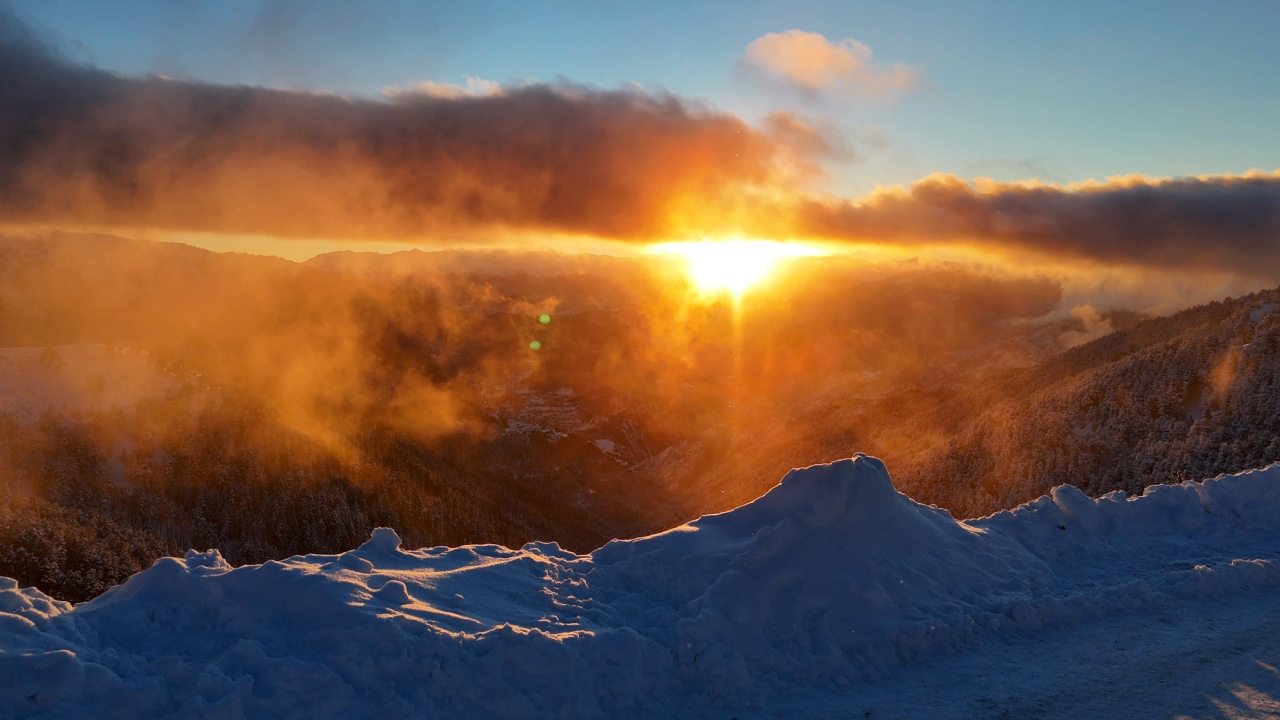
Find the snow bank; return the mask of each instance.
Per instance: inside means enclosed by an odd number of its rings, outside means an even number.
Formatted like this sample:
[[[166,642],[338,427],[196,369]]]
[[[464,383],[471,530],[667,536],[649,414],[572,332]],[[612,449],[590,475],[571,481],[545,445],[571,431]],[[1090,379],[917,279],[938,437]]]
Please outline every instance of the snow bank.
[[[379,528],[363,546],[340,555],[311,555],[231,569],[215,550],[162,560],[91,602],[73,607],[0,580],[0,710],[21,717],[355,717],[583,717],[750,705],[800,684],[843,687],[924,658],[999,638],[1199,597],[1280,584],[1274,557],[1279,546],[1280,467],[1182,485],[1156,487],[1132,501],[1117,492],[1095,501],[1069,486],[1015,510],[964,522],[898,494],[879,460],[863,456],[795,471],[755,502],[650,537],[610,543],[587,556],[568,553],[553,543],[534,543],[517,550],[491,545],[405,550],[393,530]]]

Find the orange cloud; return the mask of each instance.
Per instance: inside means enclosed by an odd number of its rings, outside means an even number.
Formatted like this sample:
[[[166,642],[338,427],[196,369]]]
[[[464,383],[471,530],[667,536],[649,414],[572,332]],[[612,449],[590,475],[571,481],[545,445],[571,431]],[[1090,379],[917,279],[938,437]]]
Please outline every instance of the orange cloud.
[[[794,219],[798,233],[829,239],[912,245],[957,243],[993,246],[1047,256],[1140,266],[1224,271],[1246,276],[1268,275],[1280,271],[1280,171],[1165,179],[1134,176],[1064,185],[1037,182],[1002,183],[984,179],[968,182],[950,174],[932,174],[911,186],[880,189],[861,200],[809,199],[798,202]]]
[[[751,42],[746,48],[744,60],[747,66],[768,78],[791,86],[810,96],[831,92],[840,93],[852,92],[866,96],[883,97],[914,89],[919,81],[919,70],[907,65],[895,64],[886,67],[875,62],[870,47],[850,37],[833,42],[821,34],[793,29],[779,33],[768,33]]]
[[[467,241],[571,235],[634,241],[685,239],[713,235],[824,239],[902,247],[945,245],[1143,267],[1190,268],[1255,277],[1280,272],[1280,172],[1164,179],[1132,176],[1064,185],[967,180],[943,173],[855,200],[810,195],[832,159],[852,154],[834,128],[777,112],[755,127],[732,115],[667,94],[558,85],[493,86],[477,79],[469,88],[429,86],[378,100],[117,75],[68,63],[50,54],[8,17],[0,17],[0,224],[346,239]],[[764,36],[751,46],[747,56],[812,89],[852,83],[902,85],[904,75],[877,67],[854,40],[833,44],[811,33],[792,31]]]
[[[149,78],[130,78],[64,62],[4,22],[0,31],[0,173],[0,222],[341,238],[465,239],[521,231],[570,233],[624,239],[664,238],[715,231],[792,181],[812,176],[827,143],[797,120],[776,115],[764,129],[751,126],[734,116],[666,94],[635,90],[607,91],[566,84],[499,87],[478,79],[462,87],[429,84],[379,100]]]

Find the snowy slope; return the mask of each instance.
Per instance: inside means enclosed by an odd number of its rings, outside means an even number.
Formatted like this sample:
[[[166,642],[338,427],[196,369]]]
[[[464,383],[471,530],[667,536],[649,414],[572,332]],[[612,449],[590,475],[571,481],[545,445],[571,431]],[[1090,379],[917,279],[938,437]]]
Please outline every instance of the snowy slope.
[[[898,494],[879,460],[862,457],[794,471],[766,495],[747,505],[649,537],[610,543],[589,555],[577,556],[550,544],[403,550],[394,532],[380,528],[362,547],[340,555],[314,555],[232,569],[214,551],[164,559],[93,601],[73,608],[10,582],[0,595],[0,712],[20,717],[446,717],[749,716],[772,707],[798,710],[795,698],[813,697],[826,704],[814,716],[843,716],[893,685],[964,657],[996,657],[1013,644],[1116,623],[1131,630],[1146,616],[1217,599],[1272,608],[1280,578],[1275,558],[1280,546],[1280,466],[1198,483],[1154,487],[1136,500],[1113,494],[1094,501],[1069,486],[1013,511],[964,522]]]

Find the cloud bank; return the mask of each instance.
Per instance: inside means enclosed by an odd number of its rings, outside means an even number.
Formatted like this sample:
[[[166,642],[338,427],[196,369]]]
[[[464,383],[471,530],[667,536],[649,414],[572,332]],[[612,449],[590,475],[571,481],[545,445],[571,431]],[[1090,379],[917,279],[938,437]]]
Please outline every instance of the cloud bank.
[[[71,222],[87,225],[331,237],[427,237],[493,230],[547,230],[621,238],[667,236],[697,229],[706,219],[733,216],[755,195],[785,182],[799,149],[787,150],[788,137],[804,137],[789,123],[774,123],[783,133],[752,127],[738,118],[668,95],[629,90],[607,91],[565,84],[459,88],[437,85],[370,100],[242,86],[234,87],[158,78],[129,78],[65,62],[44,49],[21,25],[6,16],[0,21],[0,220],[11,222]]]
[[[854,199],[811,194],[832,161],[855,155],[835,129],[779,112],[752,126],[734,115],[670,95],[633,90],[607,91],[567,84],[496,87],[478,80],[465,87],[432,84],[375,99],[117,75],[67,62],[47,50],[13,17],[0,15],[0,224],[160,230],[304,237],[445,240],[491,239],[509,233],[570,234],[629,241],[668,240],[733,234],[906,246],[981,246],[1067,259],[1141,267],[1199,269],[1259,278],[1280,272],[1280,172],[1160,179],[1135,176],[1073,185],[966,181],[951,175],[931,175],[909,187],[887,189]],[[813,89],[844,83],[900,83],[851,41],[835,44],[799,31],[763,36],[748,56]]]
[[[1144,266],[1226,271],[1255,276],[1280,272],[1280,172],[1254,172],[1244,174],[1163,179],[1134,176],[1064,186],[1029,183],[968,182],[951,175],[932,175],[907,188],[881,190],[860,200],[806,199],[797,204],[795,222],[798,232],[836,240],[908,244],[961,243],[1001,247],[1055,257]]]

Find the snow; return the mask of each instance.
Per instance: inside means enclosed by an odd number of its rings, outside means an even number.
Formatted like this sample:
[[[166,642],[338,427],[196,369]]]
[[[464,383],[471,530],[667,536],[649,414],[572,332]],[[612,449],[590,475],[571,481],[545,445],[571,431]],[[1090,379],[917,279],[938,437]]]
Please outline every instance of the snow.
[[[1095,500],[1068,486],[1014,510],[967,522],[899,494],[880,460],[862,456],[794,471],[755,502],[648,537],[609,543],[587,556],[567,552],[550,542],[515,549],[489,545],[405,550],[393,530],[379,528],[363,546],[339,555],[310,555],[231,569],[215,550],[164,559],[93,601],[73,607],[0,580],[0,705],[21,717],[670,717],[956,717],[1068,715],[1128,717],[1144,714],[1143,690],[1174,712],[1247,717],[1273,711],[1280,688],[1280,623],[1274,618],[1280,545],[1280,466],[1196,483],[1154,487],[1137,499],[1114,493]],[[1167,694],[1152,658],[1204,657],[1205,664],[1181,664],[1195,684]]]

